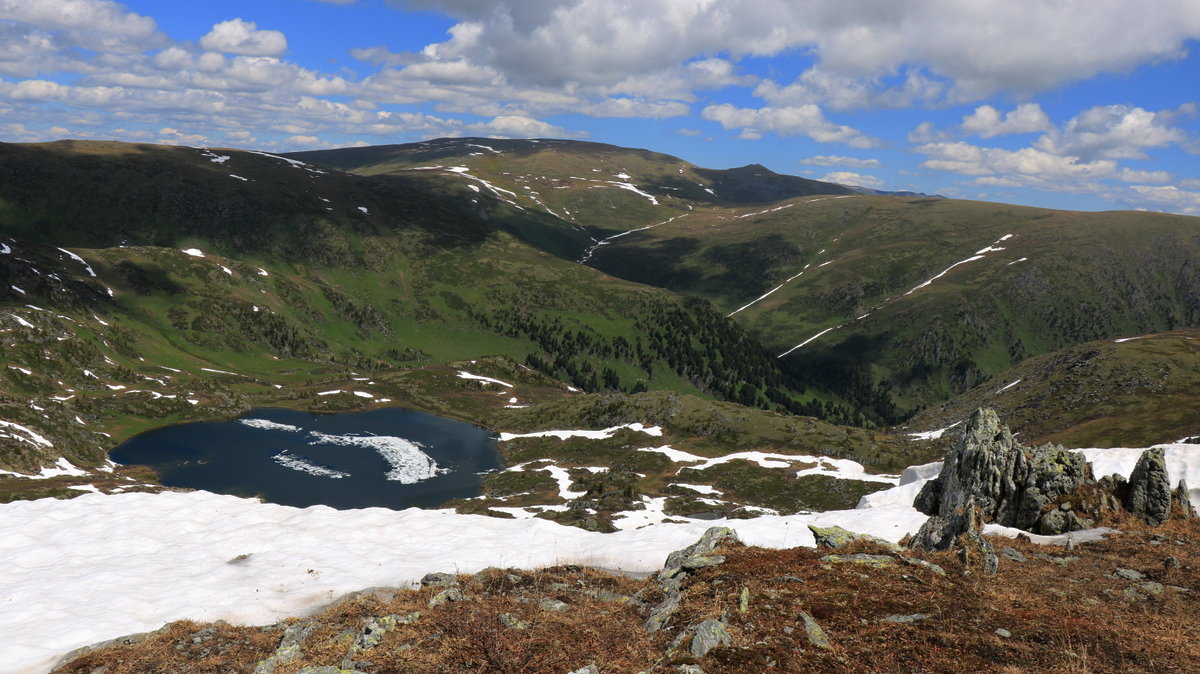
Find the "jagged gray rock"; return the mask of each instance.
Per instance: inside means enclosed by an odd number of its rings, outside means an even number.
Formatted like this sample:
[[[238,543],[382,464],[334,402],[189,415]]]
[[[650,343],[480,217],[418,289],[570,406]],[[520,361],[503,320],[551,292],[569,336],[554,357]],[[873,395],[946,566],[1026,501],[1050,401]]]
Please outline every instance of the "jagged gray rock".
[[[704,657],[713,647],[730,645],[731,638],[723,622],[715,619],[708,619],[695,626],[693,630],[694,634],[688,651],[695,657]]]
[[[588,665],[580,668],[567,673],[568,674],[600,674],[599,670],[593,663]]]
[[[653,632],[663,629],[678,608],[683,595],[680,590],[676,589],[675,591],[668,594],[664,600],[651,609],[645,624],[645,628],[649,631]]]
[[[1165,462],[1165,451],[1161,448],[1152,448],[1144,451],[1131,473],[1124,500],[1124,505],[1129,512],[1152,526],[1162,525],[1170,516],[1171,490]]]
[[[1037,533],[1044,535],[1054,535],[1091,528],[1095,523],[1093,519],[1081,517],[1073,511],[1066,511],[1056,508],[1042,514],[1037,525]]]
[[[386,616],[369,618],[364,620],[362,628],[350,650],[351,655],[376,647],[387,633],[393,630],[399,625],[415,623],[421,616],[420,612],[413,612],[406,615],[391,614]]]
[[[733,542],[739,540],[735,531],[727,527],[713,527],[708,529],[696,543],[683,549],[670,553],[657,577],[661,580],[674,577],[681,572],[689,571],[724,562],[723,556],[713,554],[717,547],[726,542]]]
[[[972,498],[968,498],[959,508],[944,515],[934,514],[923,524],[908,544],[911,549],[936,551],[950,549],[959,537],[970,532],[979,532],[983,527],[978,515],[978,511]]]
[[[816,621],[811,615],[806,612],[801,612],[800,616],[804,624],[804,629],[809,642],[813,646],[825,650],[832,650],[832,643],[826,632]]]
[[[256,664],[253,674],[274,674],[279,666],[292,663],[301,657],[301,648],[313,631],[319,626],[315,620],[305,620],[286,627],[275,652],[269,657]]]
[[[1196,517],[1195,507],[1191,504],[1188,486],[1185,480],[1181,478],[1172,496],[1174,502],[1178,504],[1180,516],[1184,519],[1192,519]]]
[[[970,502],[979,510],[979,524],[986,521],[1045,534],[1056,534],[1091,526],[1092,521],[1069,510],[1049,510],[1050,506],[1076,491],[1080,486],[1094,482],[1090,465],[1083,456],[1053,444],[1027,449],[1015,445],[1009,430],[991,409],[981,408],[974,413],[946,459],[938,477],[926,483],[914,501],[916,509],[941,520],[926,523],[913,546],[928,549],[947,549],[960,534],[978,530],[966,505]]]
[[[459,587],[451,587],[440,592],[430,599],[428,606],[433,608],[449,602],[465,601],[466,597]]]
[[[739,540],[735,531],[726,527],[712,527],[706,531],[696,543],[683,549],[670,553],[662,569],[657,576],[660,589],[667,595],[660,603],[650,609],[645,626],[648,631],[656,631],[665,627],[676,610],[682,597],[682,583],[690,573],[700,568],[720,564],[726,560],[723,556],[714,554],[718,547],[725,543]]]

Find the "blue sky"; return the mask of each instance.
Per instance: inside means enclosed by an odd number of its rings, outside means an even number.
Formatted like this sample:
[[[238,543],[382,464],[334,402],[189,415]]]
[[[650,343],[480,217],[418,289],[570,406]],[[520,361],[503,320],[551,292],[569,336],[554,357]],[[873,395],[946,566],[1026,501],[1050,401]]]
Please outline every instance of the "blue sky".
[[[0,141],[17,142],[86,138],[249,148],[278,151],[409,142],[438,136],[567,137],[659,150],[714,169],[760,162],[775,171],[884,189],[905,189],[957,197],[1087,210],[1136,208],[1200,215],[1200,58],[1200,1],[1156,0],[1152,10],[1138,0],[578,0],[126,0],[0,0]]]

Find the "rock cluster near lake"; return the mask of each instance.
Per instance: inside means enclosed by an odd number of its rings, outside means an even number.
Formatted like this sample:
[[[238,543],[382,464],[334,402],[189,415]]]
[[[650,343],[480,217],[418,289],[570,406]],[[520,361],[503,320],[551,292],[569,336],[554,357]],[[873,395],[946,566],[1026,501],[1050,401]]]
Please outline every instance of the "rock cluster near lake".
[[[1172,491],[1162,448],[1150,448],[1143,453],[1128,480],[1117,474],[1095,479],[1090,463],[1080,454],[1051,443],[1033,448],[1020,446],[992,409],[982,408],[976,411],[946,457],[941,473],[922,487],[913,506],[930,517],[908,544],[915,549],[948,550],[965,537],[964,553],[974,547],[992,572],[997,561],[990,545],[979,535],[983,524],[989,522],[1044,535],[1056,535],[1093,527],[1100,516],[1122,509],[1152,526],[1162,525],[1175,512],[1186,519],[1195,516],[1183,481]]]

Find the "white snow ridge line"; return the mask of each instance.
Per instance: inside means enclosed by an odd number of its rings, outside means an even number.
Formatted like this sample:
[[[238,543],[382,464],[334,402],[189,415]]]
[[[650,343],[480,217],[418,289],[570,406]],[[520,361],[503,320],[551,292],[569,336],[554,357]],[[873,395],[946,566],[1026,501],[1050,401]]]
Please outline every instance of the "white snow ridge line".
[[[929,286],[932,282],[945,275],[958,266],[970,262],[981,259],[989,252],[1001,251],[1006,249],[995,247],[1000,243],[1014,236],[1013,234],[1007,234],[989,246],[979,250],[973,256],[955,263],[951,265],[941,272],[928,280],[914,287],[903,295],[908,296],[920,289]]]
[[[789,283],[803,274],[804,270],[794,275],[766,293],[727,315],[729,317],[740,312],[764,299],[777,291]]]
[[[96,277],[97,275],[87,262],[83,258],[72,252],[62,248],[57,249],[82,265],[91,277]]]
[[[778,355],[777,358],[782,358],[813,341],[833,330],[842,327],[840,323],[839,325],[828,328],[822,331],[800,343],[783,353]]]

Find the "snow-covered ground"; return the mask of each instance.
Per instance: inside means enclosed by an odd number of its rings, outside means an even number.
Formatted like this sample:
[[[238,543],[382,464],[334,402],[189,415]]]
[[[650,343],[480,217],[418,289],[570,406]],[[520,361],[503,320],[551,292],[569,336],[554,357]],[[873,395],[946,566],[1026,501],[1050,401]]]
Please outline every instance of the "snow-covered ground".
[[[539,519],[506,520],[435,510],[377,508],[341,511],[321,506],[299,509],[204,492],[108,495],[89,493],[68,501],[46,499],[0,505],[0,603],[0,672],[46,672],[60,656],[78,647],[127,634],[151,630],[178,618],[263,624],[316,609],[343,594],[371,586],[406,586],[430,571],[473,572],[488,566],[537,567],[570,562],[643,572],[659,569],[668,553],[694,542],[709,526],[732,526],[747,543],[775,548],[813,545],[807,525],[838,526],[895,541],[919,528],[925,517],[911,507],[911,500],[925,480],[937,474],[938,463],[907,469],[896,487],[864,497],[858,509],[741,520],[694,521],[686,524],[654,524],[609,534],[589,532]],[[1170,478],[1200,485],[1200,445],[1166,445]],[[1140,449],[1080,450],[1096,464],[1096,474],[1131,471]]]

